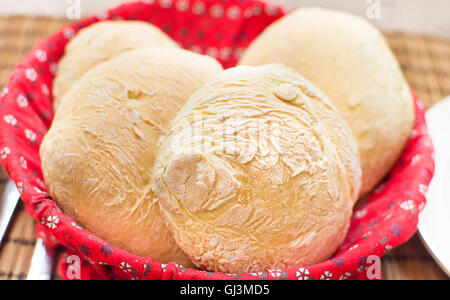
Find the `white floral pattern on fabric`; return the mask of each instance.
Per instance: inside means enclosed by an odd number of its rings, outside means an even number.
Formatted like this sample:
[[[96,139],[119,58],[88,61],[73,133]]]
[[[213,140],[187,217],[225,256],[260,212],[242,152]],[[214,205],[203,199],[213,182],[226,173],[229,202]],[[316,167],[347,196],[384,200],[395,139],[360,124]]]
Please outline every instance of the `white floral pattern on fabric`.
[[[416,155],[412,158],[411,163],[412,166],[418,165],[417,164],[421,159],[422,158],[421,155]]]
[[[206,50],[206,55],[210,56],[214,58],[217,58],[218,56],[218,49],[214,47],[211,47]]]
[[[432,141],[431,143],[431,139],[427,139],[423,141],[423,146],[427,148],[432,148],[433,146]]]
[[[422,184],[420,184],[419,187],[420,193],[424,196],[426,196],[427,190],[428,192],[428,187],[426,185]]]
[[[243,55],[245,50],[244,48],[238,48],[236,49],[235,50],[234,55],[235,59],[240,60],[240,59]]]
[[[190,48],[190,52],[191,51],[195,53],[200,54],[202,53],[202,48],[200,46],[196,45],[192,45]]]
[[[44,51],[40,49],[37,49],[35,53],[36,58],[41,62],[45,62],[47,59],[47,53]]]
[[[25,75],[28,80],[32,82],[35,82],[37,78],[37,73],[33,68],[29,68],[25,70]]]
[[[16,185],[20,195],[22,196],[23,194],[23,183],[21,182],[17,182]]]
[[[37,193],[42,194],[46,194],[46,193],[37,187],[34,187],[34,191]]]
[[[8,124],[13,125],[11,126],[16,126],[17,124],[17,120],[14,116],[10,115],[5,115],[4,117],[4,121]]]
[[[100,20],[106,20],[109,16],[107,12],[102,12],[98,14],[97,13],[97,18]]]
[[[51,63],[49,67],[49,69],[52,75],[55,76],[57,71],[57,64],[55,63]]]
[[[220,4],[215,4],[211,7],[210,12],[212,16],[212,17],[217,18],[222,18],[224,15],[224,9],[222,5]]]
[[[415,210],[416,206],[413,200],[408,200],[400,204],[400,207],[405,210],[407,211],[411,211]]]
[[[1,159],[4,160],[5,160],[11,152],[10,148],[6,147],[5,147],[0,151]]]
[[[186,0],[179,0],[178,2],[177,0],[176,6],[177,10],[181,12],[185,12],[189,11],[189,2]]]
[[[255,16],[260,16],[262,14],[263,10],[261,6],[261,5],[258,4],[246,10],[244,14],[245,17],[248,18]]]
[[[229,7],[227,11],[227,15],[231,20],[235,20],[240,18],[241,16],[241,10],[238,6],[234,5],[234,6]]]
[[[309,270],[305,268],[299,268],[296,272],[296,276],[298,280],[309,280],[311,279]]]
[[[348,251],[352,251],[358,248],[359,246],[360,245],[356,244],[352,246],[348,249]]]
[[[132,266],[128,263],[124,261],[120,263],[119,268],[125,272],[127,273],[131,273],[133,270]]]
[[[160,0],[160,3],[161,7],[166,9],[171,8],[173,3],[172,4],[172,0]]]
[[[426,205],[424,202],[420,204],[418,208],[420,212],[422,212]]]
[[[27,169],[28,168],[28,164],[24,157],[22,155],[19,160],[20,160],[20,164],[23,169]]]
[[[27,130],[26,128],[25,133],[26,138],[32,142],[35,142],[37,138],[37,136],[32,130],[28,129]]]
[[[90,258],[85,256],[84,258],[89,264],[94,265],[95,265],[95,262]]]
[[[346,272],[346,273],[340,276],[339,280],[347,280],[352,274],[348,272]]]
[[[227,60],[231,57],[232,53],[232,48],[228,47],[225,47],[220,49],[220,58],[223,60]]]
[[[354,213],[354,215],[356,219],[361,219],[365,217],[367,213],[366,209],[362,209],[357,211]]]
[[[162,272],[165,272],[167,267],[167,264],[161,264],[161,268]]]
[[[206,8],[204,3],[202,2],[195,2],[192,6],[192,13],[196,15],[203,15],[205,12]]]
[[[82,230],[80,229],[84,229],[83,228],[79,226],[76,222],[72,222],[71,225],[76,228]]]
[[[281,277],[283,275],[283,271],[279,269],[274,269],[272,270],[268,270],[269,273],[272,277],[277,278]]]
[[[265,9],[265,13],[269,16],[273,16],[278,14],[278,10],[276,6],[269,4],[268,4]]]
[[[46,187],[45,184],[40,178],[36,178],[36,182],[40,187],[44,189]]]
[[[184,266],[180,264],[174,263],[174,265],[175,265],[177,269],[184,269]]]
[[[18,106],[22,108],[27,107],[28,105],[28,101],[26,97],[24,95],[20,94],[19,94],[16,100]]]
[[[50,92],[48,86],[46,84],[42,84],[41,86],[41,90],[42,92],[45,96],[49,96],[50,94]]]
[[[60,221],[58,217],[56,216],[50,216],[43,220],[46,226],[51,229],[56,229]]]
[[[67,39],[69,40],[73,38],[74,36],[75,38],[75,33],[73,29],[71,28],[66,28],[63,32],[63,36]]]
[[[360,273],[361,273],[368,269],[368,267],[365,263],[363,264],[362,264],[358,267],[357,272]]]
[[[328,271],[325,271],[324,274],[323,273],[320,277],[320,280],[333,280],[333,276],[332,272]]]

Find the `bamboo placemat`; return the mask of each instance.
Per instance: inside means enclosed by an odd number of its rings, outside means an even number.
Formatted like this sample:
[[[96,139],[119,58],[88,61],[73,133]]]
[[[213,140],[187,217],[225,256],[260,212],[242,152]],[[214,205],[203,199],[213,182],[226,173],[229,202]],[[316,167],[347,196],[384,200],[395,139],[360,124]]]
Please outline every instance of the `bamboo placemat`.
[[[385,36],[397,56],[408,80],[420,97],[427,108],[450,94],[450,40],[405,33],[390,33]],[[37,17],[0,17],[0,89],[5,84],[14,67],[35,44],[70,22],[68,20]],[[0,250],[0,279],[25,279],[28,271],[35,243],[34,227],[35,223],[25,212],[22,206],[16,214],[5,243]],[[384,279],[449,279],[439,268],[428,253],[417,236],[416,236],[407,243],[388,253],[383,259],[383,273]],[[6,181],[4,173],[0,169],[0,192],[3,192],[3,188]]]

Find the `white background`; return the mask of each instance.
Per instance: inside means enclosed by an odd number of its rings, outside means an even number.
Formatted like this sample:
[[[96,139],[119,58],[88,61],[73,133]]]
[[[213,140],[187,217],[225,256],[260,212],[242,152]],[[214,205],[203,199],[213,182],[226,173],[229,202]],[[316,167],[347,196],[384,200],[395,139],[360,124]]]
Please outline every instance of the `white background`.
[[[381,1],[381,20],[377,21],[373,21],[376,25],[386,30],[403,30],[428,34],[450,37],[450,0],[269,0],[269,2],[280,3],[287,7],[308,6],[320,6],[341,9],[365,16],[370,2],[377,1]],[[26,14],[58,16],[65,17],[68,8],[73,1],[81,1],[81,11],[83,15],[88,15],[101,12],[105,9],[130,0],[0,0],[0,14],[6,15],[17,14]]]

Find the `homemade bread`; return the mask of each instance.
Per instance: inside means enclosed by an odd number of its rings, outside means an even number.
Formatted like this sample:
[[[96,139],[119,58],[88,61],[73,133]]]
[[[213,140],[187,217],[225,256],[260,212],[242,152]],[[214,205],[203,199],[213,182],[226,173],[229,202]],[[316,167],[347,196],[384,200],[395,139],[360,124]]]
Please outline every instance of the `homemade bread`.
[[[40,150],[43,174],[50,193],[62,209],[87,229],[115,246],[140,256],[149,256],[160,262],[174,261],[188,267],[192,265],[183,252],[179,250],[166,226],[154,193],[154,179],[152,171],[159,144],[159,138],[165,134],[172,119],[194,91],[222,69],[219,63],[212,58],[173,48],[144,48],[125,53],[96,67],[85,74],[63,98],[50,129],[43,141]]]
[[[328,99],[310,83],[293,70],[281,65],[270,65],[259,67],[238,67],[224,71],[195,93],[173,121],[168,135],[160,148],[155,168],[156,193],[169,226],[178,245],[200,269],[232,273],[262,271],[270,268],[284,268],[305,266],[320,262],[330,257],[342,243],[349,227],[352,209],[360,187],[361,175],[357,146],[350,130]]]
[[[54,105],[55,112],[62,98],[78,79],[80,79],[84,73],[101,63],[116,57],[124,52],[144,47],[156,46],[167,47],[178,47],[174,41],[159,29],[149,23],[138,21],[103,21],[84,28],[70,41],[66,47],[65,52],[59,63],[53,85]]]
[[[411,92],[397,61],[379,30],[363,18],[346,13],[316,8],[300,8],[271,25],[253,42],[245,53],[240,64],[245,65],[262,65],[275,62],[284,64],[295,69],[312,82],[328,96],[352,130],[359,146],[363,176],[361,196],[370,192],[391,169],[399,157],[410,135],[414,122],[414,106]]]

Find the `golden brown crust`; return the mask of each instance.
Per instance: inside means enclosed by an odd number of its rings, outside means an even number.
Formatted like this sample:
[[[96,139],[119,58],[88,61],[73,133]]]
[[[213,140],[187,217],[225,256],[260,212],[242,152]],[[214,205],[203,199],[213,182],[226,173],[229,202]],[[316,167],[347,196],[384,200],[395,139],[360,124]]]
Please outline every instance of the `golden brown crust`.
[[[53,86],[54,104],[54,110],[56,111],[62,98],[73,85],[77,81],[88,71],[101,63],[112,59],[127,51],[133,50],[144,47],[166,47],[177,48],[177,44],[158,28],[148,23],[139,21],[104,21],[92,25],[81,30],[67,45],[65,52],[59,63]]]
[[[172,123],[170,132],[159,152],[155,168],[156,192],[166,219],[178,245],[200,268],[231,273],[260,271],[270,268],[283,268],[313,264],[331,256],[344,239],[348,228],[353,205],[361,178],[349,173],[341,157],[351,159],[352,169],[360,169],[357,147],[350,130],[324,95],[294,71],[281,65],[271,65],[260,67],[239,67],[222,72],[194,94]]]
[[[86,73],[64,97],[52,125],[41,146],[40,153],[44,177],[52,196],[65,212],[77,220],[80,224],[107,241],[121,248],[141,256],[149,256],[161,262],[175,261],[188,267],[193,265],[176,245],[164,222],[154,192],[152,171],[156,153],[159,147],[159,138],[166,133],[169,123],[192,93],[222,69],[218,62],[211,58],[175,48],[146,48],[125,53],[117,58],[102,64]]]
[[[312,82],[328,96],[352,130],[359,146],[363,176],[361,196],[370,192],[392,167],[397,160],[409,136],[414,123],[414,108],[411,92],[397,61],[380,32],[366,20],[346,13],[314,8],[300,8],[273,24],[251,44],[241,60],[241,65],[263,65],[269,63],[281,63],[295,69]]]

